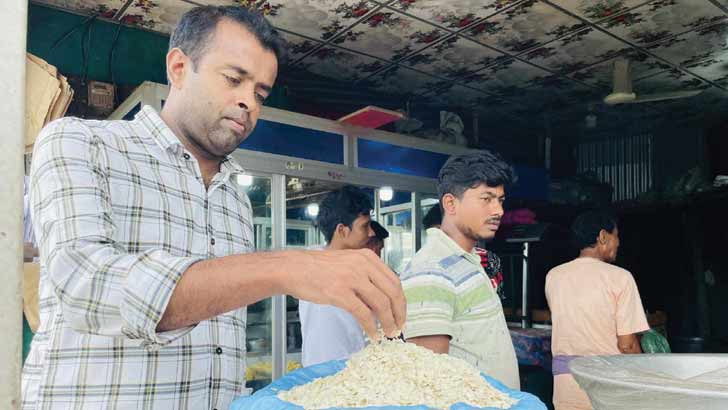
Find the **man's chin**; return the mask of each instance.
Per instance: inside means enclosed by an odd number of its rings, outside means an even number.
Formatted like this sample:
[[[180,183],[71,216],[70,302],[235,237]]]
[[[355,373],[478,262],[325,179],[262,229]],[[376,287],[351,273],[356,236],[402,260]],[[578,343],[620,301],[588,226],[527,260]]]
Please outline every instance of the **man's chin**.
[[[479,235],[478,239],[484,241],[491,240],[496,236],[496,232],[490,231],[483,233],[479,234]]]

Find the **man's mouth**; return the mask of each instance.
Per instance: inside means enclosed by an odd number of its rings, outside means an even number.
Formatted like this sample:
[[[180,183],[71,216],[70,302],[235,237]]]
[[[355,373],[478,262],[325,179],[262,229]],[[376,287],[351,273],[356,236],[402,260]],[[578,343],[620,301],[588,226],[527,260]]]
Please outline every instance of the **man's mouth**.
[[[496,230],[499,228],[500,222],[501,221],[488,221],[486,224],[488,227],[494,230]]]
[[[238,119],[226,118],[223,119],[223,122],[237,134],[244,135],[248,127],[245,121]]]

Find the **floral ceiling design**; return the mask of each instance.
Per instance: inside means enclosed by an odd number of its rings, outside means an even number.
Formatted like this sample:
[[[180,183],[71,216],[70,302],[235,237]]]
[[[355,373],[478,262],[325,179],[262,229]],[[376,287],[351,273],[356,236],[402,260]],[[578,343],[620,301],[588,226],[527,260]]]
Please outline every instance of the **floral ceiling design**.
[[[638,94],[686,89],[705,89],[703,93],[689,100],[639,105],[652,115],[672,113],[679,108],[681,115],[697,115],[706,110],[728,109],[728,0],[274,0],[31,0],[39,3],[119,22],[144,29],[169,34],[181,14],[199,4],[234,5],[259,10],[278,28],[289,45],[289,59],[284,69],[302,70],[372,91],[416,99],[445,108],[474,110],[480,113],[481,121],[504,120],[522,121],[524,116],[547,114],[555,117],[577,119],[583,117],[589,104],[600,101],[611,89],[612,65],[615,58],[626,57],[632,61],[634,88]]]

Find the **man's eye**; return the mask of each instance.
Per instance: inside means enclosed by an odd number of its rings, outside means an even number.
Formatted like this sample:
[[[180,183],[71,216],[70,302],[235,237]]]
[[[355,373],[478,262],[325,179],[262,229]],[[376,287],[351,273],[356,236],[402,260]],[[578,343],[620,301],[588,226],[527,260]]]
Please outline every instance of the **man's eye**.
[[[242,81],[238,78],[233,77],[226,75],[224,75],[224,76],[229,84],[236,86],[240,84],[241,82]]]

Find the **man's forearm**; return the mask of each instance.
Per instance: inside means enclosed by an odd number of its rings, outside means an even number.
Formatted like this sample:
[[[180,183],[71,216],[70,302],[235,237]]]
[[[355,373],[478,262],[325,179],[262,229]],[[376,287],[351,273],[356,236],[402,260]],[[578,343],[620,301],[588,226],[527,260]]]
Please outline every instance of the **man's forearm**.
[[[281,274],[293,268],[289,265],[295,257],[290,250],[284,252],[263,252],[235,255],[198,262],[188,268],[178,282],[161,320],[157,326],[157,331],[168,331],[186,327],[278,294],[282,294]]]
[[[638,354],[642,352],[639,339],[637,334],[630,334],[628,335],[618,335],[618,348],[621,353],[626,354]]]
[[[378,340],[377,319],[387,336],[392,337],[398,335],[406,319],[406,304],[400,281],[372,251],[366,250],[287,251],[236,255],[194,263],[186,269],[177,282],[156,329],[162,331],[181,329],[199,322],[253,303],[274,295],[285,294],[315,303],[336,306],[350,313],[373,340]]]

